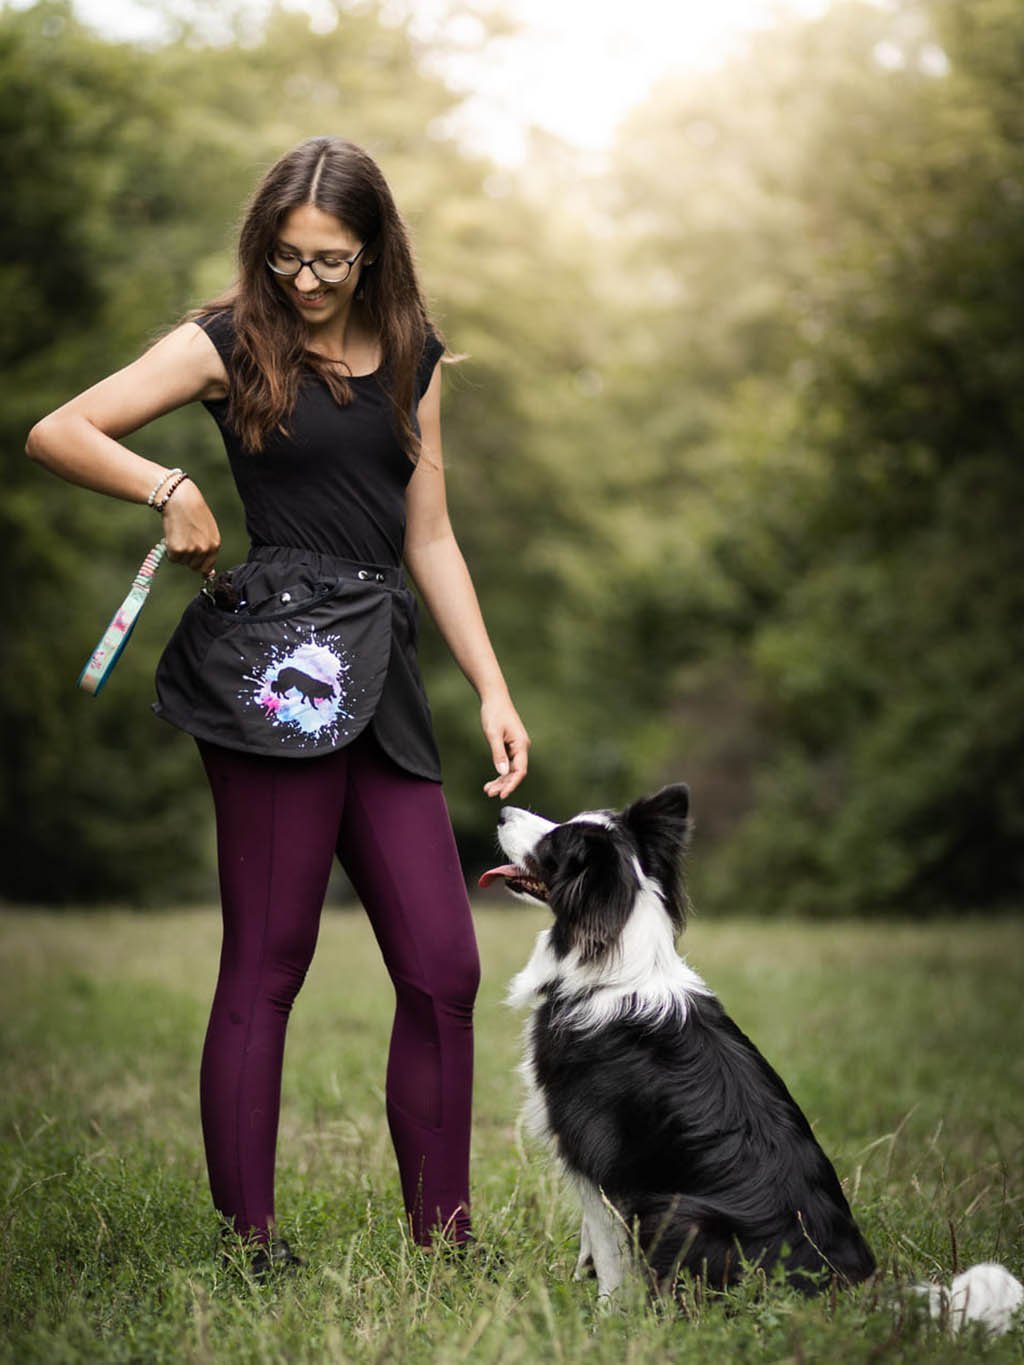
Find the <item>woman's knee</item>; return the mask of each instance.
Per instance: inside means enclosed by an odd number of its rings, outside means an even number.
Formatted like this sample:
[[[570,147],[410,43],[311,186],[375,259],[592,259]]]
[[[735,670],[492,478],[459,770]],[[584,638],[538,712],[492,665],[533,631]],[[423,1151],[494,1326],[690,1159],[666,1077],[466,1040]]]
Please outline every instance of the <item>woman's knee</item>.
[[[480,964],[475,942],[459,951],[436,955],[426,962],[422,961],[416,991],[430,997],[436,1006],[461,1016],[471,1016],[480,983]],[[401,993],[403,983],[396,981],[396,989]]]
[[[319,906],[308,906],[302,914],[292,906],[289,913],[251,913],[252,906],[232,916],[227,915],[220,964],[219,980],[221,989],[233,995],[242,994],[248,998],[261,997],[287,1012],[302,987],[314,955],[318,934]]]
[[[481,969],[478,951],[474,942],[471,952],[466,952],[458,963],[449,987],[449,999],[469,1012],[473,1010],[481,979]]]

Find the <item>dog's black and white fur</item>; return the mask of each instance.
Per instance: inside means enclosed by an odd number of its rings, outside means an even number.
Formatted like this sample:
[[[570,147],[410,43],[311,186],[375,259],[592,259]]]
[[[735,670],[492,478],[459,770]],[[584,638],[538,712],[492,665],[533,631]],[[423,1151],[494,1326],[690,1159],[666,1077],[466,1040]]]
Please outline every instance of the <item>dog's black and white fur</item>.
[[[583,1213],[577,1278],[593,1267],[602,1297],[620,1285],[636,1247],[656,1289],[671,1287],[683,1269],[715,1288],[725,1288],[752,1266],[781,1271],[805,1293],[862,1281],[874,1273],[875,1260],[852,1215],[835,1171],[785,1084],[728,1015],[706,983],[675,953],[675,937],[683,929],[686,901],[681,867],[688,826],[689,790],[676,784],[619,812],[586,812],[561,825],[515,807],[502,810],[498,842],[513,863],[484,875],[483,884],[501,875],[515,894],[549,905],[554,923],[540,933],[528,964],[511,983],[509,1003],[532,1006],[522,1070],[528,1087],[527,1127],[550,1140],[581,1198]]]

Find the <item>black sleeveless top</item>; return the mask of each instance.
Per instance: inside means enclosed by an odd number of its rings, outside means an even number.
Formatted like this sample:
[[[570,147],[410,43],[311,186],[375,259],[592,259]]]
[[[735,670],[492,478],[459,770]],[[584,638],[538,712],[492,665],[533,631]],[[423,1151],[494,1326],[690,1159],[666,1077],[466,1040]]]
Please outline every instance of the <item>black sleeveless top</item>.
[[[416,660],[417,603],[404,581],[401,564],[405,530],[405,492],[415,466],[399,444],[391,403],[379,373],[351,378],[353,400],[339,406],[322,380],[311,372],[303,381],[286,436],[276,432],[259,451],[248,455],[227,419],[226,399],[204,404],[218,423],[244,508],[251,545],[248,561],[231,571],[242,605],[225,612],[203,591],[189,604],[157,667],[155,713],[198,738],[246,752],[295,758],[312,757],[344,747],[369,725],[385,752],[409,773],[438,782],[442,776],[429,711]],[[235,335],[230,310],[198,319],[231,371]],[[426,390],[444,347],[430,334],[417,372],[416,401]]]
[[[244,510],[251,544],[305,548],[325,554],[388,565],[401,564],[405,527],[405,491],[414,466],[399,443],[390,402],[379,371],[371,375],[348,377],[354,400],[344,407],[336,403],[326,385],[311,372],[303,382],[286,436],[274,432],[255,455],[244,452],[239,435],[227,423],[227,399],[204,403],[219,426]],[[235,335],[230,309],[196,319],[218,350],[230,374]],[[416,402],[424,395],[444,347],[430,333],[417,371]]]

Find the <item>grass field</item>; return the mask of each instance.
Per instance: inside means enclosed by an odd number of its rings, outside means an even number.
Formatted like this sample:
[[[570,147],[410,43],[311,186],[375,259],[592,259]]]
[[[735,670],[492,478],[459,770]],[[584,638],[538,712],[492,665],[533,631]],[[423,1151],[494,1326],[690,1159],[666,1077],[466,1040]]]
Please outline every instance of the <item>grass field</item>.
[[[417,1361],[1024,1361],[1024,1324],[996,1343],[972,1335],[953,1341],[922,1320],[898,1285],[992,1258],[1024,1271],[1024,926],[1004,919],[913,925],[695,923],[686,940],[688,957],[784,1076],[840,1171],[855,1211],[889,1277],[890,1287],[807,1304],[781,1290],[669,1312],[651,1307],[631,1289],[610,1312],[597,1305],[594,1284],[573,1284],[576,1211],[541,1153],[522,1144],[516,1128],[519,1020],[500,1003],[506,982],[524,961],[544,914],[486,907],[477,913],[485,977],[478,1012],[474,1209],[478,1236],[505,1260],[456,1268],[410,1246],[402,1230],[398,1184],[384,1118],[382,1088],[392,994],[362,915],[328,912],[314,964],[290,1024],[279,1151],[278,1214],[283,1232],[310,1263],[294,1280],[262,1286],[220,1263],[201,1150],[197,1090],[198,1059],[219,949],[215,912],[56,914],[6,911],[0,919],[2,998],[0,1352],[10,1362],[173,1361],[218,1362]]]

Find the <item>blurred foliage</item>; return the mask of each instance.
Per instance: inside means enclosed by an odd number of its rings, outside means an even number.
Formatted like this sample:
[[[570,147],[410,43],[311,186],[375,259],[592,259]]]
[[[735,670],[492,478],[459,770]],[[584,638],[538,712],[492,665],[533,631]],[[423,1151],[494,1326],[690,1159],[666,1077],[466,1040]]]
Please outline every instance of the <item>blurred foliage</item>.
[[[702,663],[676,673],[677,754],[695,746],[698,801],[704,771],[735,773],[713,817],[724,838],[703,884],[711,901],[759,910],[827,914],[988,904],[1018,900],[1024,876],[1024,713],[1019,655],[1024,602],[1024,541],[1020,535],[1023,345],[1018,324],[1024,280],[1024,148],[1012,69],[1019,75],[1024,12],[1012,3],[975,6],[946,0],[930,5],[838,5],[821,20],[765,35],[746,59],[699,90],[667,88],[636,118],[620,153],[620,203],[631,206],[637,262],[652,270],[651,307],[634,388],[638,408],[651,391],[641,370],[656,355],[679,357],[680,381],[658,412],[677,461],[675,523],[680,539],[692,538],[694,497],[698,500],[701,553],[677,549],[686,601],[705,607],[719,632],[698,632]],[[707,736],[701,700],[722,669],[744,692]],[[645,513],[667,527],[672,509],[663,460],[652,462]],[[680,618],[666,603],[661,636]]]
[[[377,156],[410,223],[435,316],[463,362],[446,370],[445,427],[452,516],[534,750],[524,801],[554,816],[626,800],[666,779],[690,780],[698,819],[697,904],[826,915],[1010,903],[1024,890],[1024,685],[1018,660],[1024,590],[1021,503],[1024,120],[1018,95],[1024,59],[1024,13],[1015,0],[909,0],[885,7],[838,3],[819,20],[782,23],[716,74],[664,83],[626,125],[605,174],[586,176],[563,146],[539,136],[521,177],[462,151],[444,131],[455,102],[428,50],[371,4],[340,5],[330,33],[280,6],[257,20],[244,4],[224,5],[217,37],[182,19],[162,44],[111,43],[84,29],[61,0],[43,0],[25,11],[0,10],[0,153],[12,210],[0,224],[0,300],[5,308],[3,438],[11,454],[0,530],[7,603],[3,894],[13,900],[158,902],[212,891],[209,800],[190,742],[147,715],[154,661],[195,581],[167,567],[115,677],[99,702],[76,694],[72,681],[157,529],[150,514],[48,480],[18,454],[32,420],[136,354],[141,345],[228,281],[239,210],[261,170],[300,138],[329,129],[353,138]],[[496,812],[479,791],[489,769],[471,692],[429,628],[422,647],[453,815],[469,871],[489,855]],[[156,422],[128,444],[195,473],[223,525],[226,564],[245,556],[244,531],[214,424],[195,408]]]

